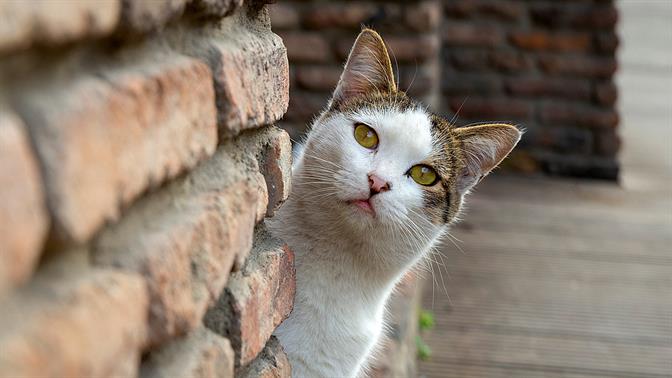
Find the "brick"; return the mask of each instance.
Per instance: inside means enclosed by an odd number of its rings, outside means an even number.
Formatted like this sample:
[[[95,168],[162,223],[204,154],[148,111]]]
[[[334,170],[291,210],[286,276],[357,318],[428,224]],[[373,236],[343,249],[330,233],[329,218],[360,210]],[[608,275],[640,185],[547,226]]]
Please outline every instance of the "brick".
[[[236,367],[243,367],[252,361],[261,351],[274,330],[292,311],[295,288],[294,254],[283,242],[271,236],[262,225],[255,233],[254,248],[242,270],[232,274],[228,284],[215,305],[209,309],[204,319],[204,323],[207,327],[230,340],[236,354]]]
[[[119,209],[126,206],[145,190],[177,175],[213,152],[217,143],[214,98],[211,73],[207,66],[197,60],[161,50],[144,49],[111,69],[92,74],[79,75],[69,81],[55,84],[21,96],[21,111],[31,132],[44,173],[49,207],[53,214],[56,235],[59,240],[82,242],[88,240],[104,222],[116,219],[119,215]]]
[[[289,98],[289,74],[287,51],[280,38],[270,30],[270,25],[263,25],[253,20],[246,20],[241,27],[236,23],[239,18],[229,17],[220,22],[218,28],[226,30],[231,27],[237,33],[226,33],[212,31],[213,37],[205,38],[198,34],[183,36],[178,33],[175,37],[174,44],[179,45],[182,50],[209,63],[214,76],[214,84],[216,97],[218,126],[220,139],[231,137],[246,129],[254,128],[269,124],[281,118],[287,109]]]
[[[431,31],[436,29],[439,27],[441,20],[441,3],[438,1],[422,1],[421,3],[408,6],[404,13],[406,26],[411,30],[419,32]]]
[[[140,278],[133,275],[103,270],[94,270],[67,266],[56,271],[38,274],[37,280],[15,297],[3,304],[3,310],[0,314],[0,323],[4,325],[0,331],[0,376],[15,377],[101,376],[134,376],[140,359],[140,350],[146,333],[147,309],[148,302],[144,284]]]
[[[618,19],[618,10],[612,5],[579,4],[574,6],[566,4],[554,4],[540,3],[531,5],[530,14],[533,22],[546,28],[582,28],[590,30],[601,29],[613,29]]]
[[[328,99],[331,97],[331,93],[320,93],[297,91],[293,90],[290,96],[291,98],[290,106],[287,113],[284,118],[285,120],[304,123],[309,121],[326,107]]]
[[[271,23],[274,29],[289,29],[298,28],[300,22],[299,15],[297,9],[293,6],[289,4],[275,3],[277,4],[272,4],[269,8]]]
[[[515,21],[522,18],[526,10],[521,2],[513,1],[463,0],[452,1],[444,2],[444,11],[446,15],[459,18],[478,18],[482,16],[499,20],[510,21]]]
[[[507,92],[515,96],[533,97],[534,98],[541,96],[566,98],[580,100],[589,100],[591,97],[591,84],[585,80],[580,79],[537,77],[514,77],[506,80],[506,88]]]
[[[262,143],[266,146],[258,157],[260,166],[260,170],[265,179],[268,195],[268,204],[265,216],[272,217],[280,206],[288,198],[291,187],[292,151],[292,147],[290,138],[288,134],[282,130],[278,129],[272,129],[270,133],[267,133],[267,139]]]
[[[587,51],[591,46],[591,36],[587,33],[555,33],[539,30],[531,31],[518,31],[511,33],[510,40],[513,45],[523,49],[532,50],[544,50],[568,52],[575,51]]]
[[[618,89],[614,83],[610,81],[606,81],[595,84],[595,100],[598,104],[606,106],[610,106],[614,105],[618,97]]]
[[[449,103],[450,109],[454,112],[459,111],[461,117],[472,119],[491,120],[496,120],[501,121],[515,119],[524,119],[529,117],[532,113],[532,105],[530,102],[521,100],[495,97],[491,98],[485,97],[469,97],[465,100],[464,96],[463,97],[449,98]]]
[[[155,351],[151,352],[148,359],[141,366],[141,376],[151,378],[164,378],[181,377],[200,378],[233,377],[234,371],[234,354],[228,340],[214,333],[203,327],[199,327],[187,336],[172,341]]]
[[[146,0],[121,0],[123,5],[121,11],[121,19],[120,26],[123,31],[135,33],[140,32],[146,32],[160,28],[166,23],[172,19],[179,17],[183,12],[186,6],[187,0],[170,0],[166,1]]]
[[[617,156],[622,144],[621,137],[612,130],[595,130],[594,138],[595,140],[595,144],[594,148],[596,153],[601,156],[609,157],[613,157]]]
[[[285,134],[272,127],[243,135],[223,143],[213,157],[199,166],[187,176],[177,180],[130,209],[122,221],[106,230],[96,241],[93,260],[96,265],[110,266],[142,274],[147,284],[151,303],[149,315],[150,331],[148,342],[150,346],[155,346],[177,335],[185,334],[197,326],[206,310],[216,299],[226,282],[232,268],[242,265],[252,245],[253,230],[255,223],[263,218],[267,211],[268,201],[267,187],[259,167],[260,161],[266,166],[287,164],[273,161],[284,159],[281,155],[289,153],[281,148]],[[278,172],[289,169],[275,167]],[[270,177],[269,182],[282,180]]]
[[[501,50],[490,51],[488,58],[490,66],[495,69],[504,72],[513,72],[528,71],[533,65],[533,61],[530,56],[517,51]]]
[[[589,107],[582,104],[576,104],[555,102],[543,104],[540,110],[539,117],[542,123],[550,125],[562,125],[579,126],[593,128],[602,128],[607,129],[616,127],[619,121],[618,113],[612,109],[601,109]]]
[[[543,171],[550,175],[557,175],[596,179],[600,179],[612,181],[617,180],[619,176],[619,169],[618,162],[612,158],[601,158],[593,156],[560,154],[540,151],[534,151],[534,157],[539,163]]]
[[[489,69],[489,51],[486,49],[464,49],[464,50],[449,52],[445,52],[447,58],[454,67],[461,71],[484,71]]]
[[[537,147],[542,147],[547,150],[559,153],[578,154],[583,154],[587,155],[593,153],[593,133],[589,129],[573,127],[538,127],[534,128],[530,128],[526,135],[526,139],[533,145]]]
[[[51,1],[35,2],[13,1],[0,2],[0,52],[4,52],[16,50],[24,50],[35,44],[44,45],[61,44],[87,38],[104,36],[112,32],[116,26],[118,21],[121,5],[119,0],[101,0],[96,2],[78,1],[65,1],[57,2]]]
[[[440,43],[438,36],[434,35],[421,35],[419,36],[389,36],[384,39],[386,43],[392,59],[396,62],[403,62],[420,63],[434,58],[438,58]]]
[[[10,111],[0,109],[0,169],[2,173],[0,179],[0,248],[0,296],[7,287],[14,287],[26,282],[31,275],[38,261],[49,222],[45,204],[42,182],[36,160],[33,154],[25,127],[19,118]]]
[[[308,28],[321,30],[327,28],[343,28],[360,29],[361,25],[365,23],[378,12],[378,8],[375,4],[359,3],[327,3],[313,6],[304,12],[303,19],[303,24]]]
[[[476,94],[489,94],[500,93],[503,87],[502,82],[500,77],[495,75],[470,74],[466,74],[450,72],[445,72],[442,79],[442,90],[445,95],[466,95],[470,96]]]
[[[399,87],[413,97],[418,97],[433,93],[440,89],[440,68],[438,64],[424,64],[426,65],[412,66],[400,66],[398,79],[399,83]]]
[[[290,60],[297,63],[304,62],[330,62],[333,58],[331,48],[327,40],[321,35],[303,32],[282,32],[281,35],[283,41],[287,48],[287,54]]]
[[[452,22],[444,25],[442,33],[442,39],[445,44],[452,46],[481,46],[490,47],[504,44],[504,34],[500,29],[491,25],[480,25],[468,23],[462,23]]]
[[[189,7],[190,11],[213,17],[226,17],[232,15],[235,11],[243,6],[245,2],[242,0],[191,0]],[[263,1],[257,1],[257,3],[266,3]]]
[[[619,38],[614,31],[609,31],[611,32],[594,33],[594,46],[596,51],[603,54],[607,55],[611,55],[615,53],[617,49],[620,44]]]
[[[590,57],[586,56],[576,56],[548,55],[539,57],[539,66],[545,72],[551,74],[577,76],[582,77],[611,78],[616,71],[617,67],[616,61],[613,57],[607,58]]]
[[[333,91],[338,83],[341,74],[343,70],[342,67],[334,66],[309,66],[305,65],[296,67],[296,74],[295,76],[297,85],[305,89],[321,91]]]
[[[270,378],[291,377],[291,365],[280,343],[276,337],[272,336],[258,357],[245,368],[238,372],[237,376],[241,378]]]

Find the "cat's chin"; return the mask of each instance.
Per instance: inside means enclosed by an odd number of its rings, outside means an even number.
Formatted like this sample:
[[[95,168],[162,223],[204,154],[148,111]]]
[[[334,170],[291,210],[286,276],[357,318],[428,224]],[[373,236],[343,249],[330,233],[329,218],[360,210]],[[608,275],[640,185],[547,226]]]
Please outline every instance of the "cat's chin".
[[[370,199],[359,199],[355,200],[351,200],[346,202],[348,205],[353,207],[357,209],[362,213],[375,218],[376,213]]]

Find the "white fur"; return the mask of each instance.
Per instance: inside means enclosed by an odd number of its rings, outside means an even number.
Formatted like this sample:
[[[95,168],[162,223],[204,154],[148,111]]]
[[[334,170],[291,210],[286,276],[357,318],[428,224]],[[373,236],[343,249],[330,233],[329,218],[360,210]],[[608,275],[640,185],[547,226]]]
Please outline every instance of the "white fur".
[[[293,187],[288,201],[269,223],[271,230],[286,241],[295,254],[297,287],[294,308],[288,319],[279,326],[276,333],[291,361],[294,377],[353,377],[364,374],[367,361],[383,330],[385,304],[396,283],[432,246],[445,231],[444,226],[432,224],[423,214],[422,189],[406,174],[409,168],[427,158],[432,152],[431,124],[427,114],[422,110],[409,111],[362,109],[357,114],[320,117],[315,123],[306,141],[303,154],[295,161]],[[375,195],[371,201],[376,212],[375,219],[345,201],[368,197],[368,173],[374,173],[391,183],[391,190]],[[376,152],[364,148],[355,141],[353,132],[354,122],[362,122],[375,129],[379,138],[379,146]]]

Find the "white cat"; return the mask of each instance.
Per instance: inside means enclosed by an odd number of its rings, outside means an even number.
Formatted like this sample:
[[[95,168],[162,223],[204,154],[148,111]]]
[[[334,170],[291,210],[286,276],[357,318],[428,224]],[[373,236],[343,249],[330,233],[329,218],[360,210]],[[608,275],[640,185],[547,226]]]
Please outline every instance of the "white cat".
[[[293,187],[289,199],[269,225],[273,233],[284,239],[295,253],[297,287],[294,310],[275,332],[291,361],[294,377],[352,377],[365,374],[367,361],[383,330],[385,304],[397,281],[422,258],[443,235],[460,210],[463,196],[510,152],[521,136],[515,127],[501,124],[456,128],[410,99],[396,87],[387,50],[380,36],[370,29],[364,29],[356,40],[340,80],[327,109],[315,121],[294,167]]]

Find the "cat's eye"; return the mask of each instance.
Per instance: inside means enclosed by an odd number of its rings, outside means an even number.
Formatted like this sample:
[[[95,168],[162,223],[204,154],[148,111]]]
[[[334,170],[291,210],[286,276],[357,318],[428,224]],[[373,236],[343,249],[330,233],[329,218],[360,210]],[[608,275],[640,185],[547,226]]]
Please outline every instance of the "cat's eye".
[[[361,123],[356,123],[354,131],[354,136],[357,142],[362,146],[369,149],[375,149],[378,145],[379,140],[376,132],[370,127],[366,125]]]
[[[424,186],[430,186],[436,183],[438,179],[438,175],[434,169],[426,165],[419,164],[410,168],[408,172],[409,176],[417,183]]]

